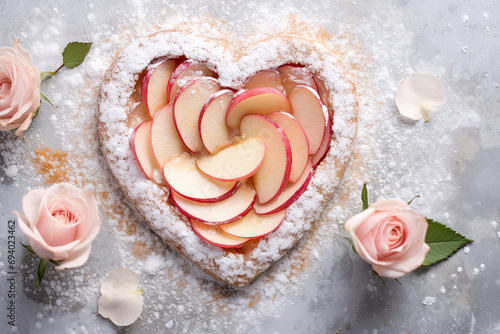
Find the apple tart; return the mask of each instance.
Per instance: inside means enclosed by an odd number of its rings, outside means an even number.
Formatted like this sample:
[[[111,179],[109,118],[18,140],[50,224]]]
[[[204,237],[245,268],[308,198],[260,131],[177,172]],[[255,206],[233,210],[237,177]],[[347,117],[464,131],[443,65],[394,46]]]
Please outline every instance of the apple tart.
[[[251,45],[232,46],[230,42],[172,30],[139,39],[121,51],[105,75],[101,87],[99,101],[99,128],[103,152],[114,175],[126,195],[155,232],[174,248],[207,273],[219,280],[234,286],[246,286],[291,249],[319,217],[339,184],[350,158],[357,125],[357,106],[354,86],[349,80],[341,62],[332,51],[319,42],[296,37],[276,36]]]

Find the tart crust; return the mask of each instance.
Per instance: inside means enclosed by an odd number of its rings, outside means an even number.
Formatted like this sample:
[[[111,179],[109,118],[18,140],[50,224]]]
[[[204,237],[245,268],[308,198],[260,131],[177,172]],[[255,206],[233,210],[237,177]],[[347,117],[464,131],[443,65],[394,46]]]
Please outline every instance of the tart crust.
[[[358,108],[354,86],[349,79],[349,74],[334,52],[318,41],[293,36],[277,35],[253,44],[234,47],[230,41],[214,39],[178,30],[168,30],[138,39],[123,49],[105,74],[100,88],[99,101],[99,129],[102,149],[112,172],[123,191],[154,232],[203,271],[221,281],[234,286],[245,286],[249,284],[294,246],[321,215],[339,184],[349,162],[356,133]],[[285,219],[277,230],[263,238],[252,241],[237,249],[225,249],[213,246],[199,238],[192,229],[188,219],[168,202],[169,190],[159,174],[155,181],[146,179],[137,162],[129,145],[129,138],[133,130],[130,125],[135,103],[134,92],[139,76],[152,60],[159,57],[180,57],[207,62],[218,73],[221,86],[239,90],[247,77],[260,71],[289,63],[304,64],[321,82],[328,91],[323,93],[323,99],[333,120],[333,132],[330,151],[318,166],[306,191],[288,208]]]

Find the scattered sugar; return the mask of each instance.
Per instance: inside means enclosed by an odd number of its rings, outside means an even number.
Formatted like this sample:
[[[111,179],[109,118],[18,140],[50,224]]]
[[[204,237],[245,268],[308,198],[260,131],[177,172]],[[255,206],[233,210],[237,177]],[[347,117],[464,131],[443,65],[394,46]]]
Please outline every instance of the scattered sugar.
[[[458,267],[457,270],[457,271],[460,275],[463,271],[463,268],[462,267]]]
[[[445,292],[446,294],[446,290],[444,286],[441,286],[440,291],[440,293],[444,294]]]
[[[91,13],[88,13],[86,17],[88,22],[95,22],[95,14]]]
[[[472,273],[475,277],[476,276],[479,274],[479,269],[477,268],[473,268]]]
[[[491,224],[491,225],[495,230],[497,228],[498,224],[496,221],[492,221]]]
[[[466,54],[468,49],[468,46],[463,46],[461,49],[464,54]]]
[[[497,233],[497,237],[500,238],[500,231],[498,232]]]
[[[373,180],[379,196],[413,197],[417,191],[423,198],[414,204],[426,203],[425,213],[439,212],[445,195],[453,192],[447,152],[436,148],[429,149],[422,138],[450,143],[453,131],[468,126],[471,116],[457,111],[456,122],[451,126],[446,118],[453,113],[448,107],[438,112],[429,124],[407,124],[396,116],[393,106],[394,92],[403,77],[413,71],[435,73],[444,78],[447,71],[439,65],[427,64],[409,68],[410,46],[414,38],[397,19],[399,12],[391,12],[390,19],[381,21],[369,16],[356,22],[356,27],[333,26],[337,36],[348,35],[348,38],[335,37],[330,43],[338,50],[348,50],[342,56],[358,68],[350,70],[350,78],[356,81],[362,109],[355,153],[350,164],[349,177],[343,180],[343,185],[328,208],[328,219],[318,221],[314,229],[308,232],[307,238],[249,287],[238,289],[228,288],[202,273],[175,251],[165,246],[161,239],[149,229],[122,193],[100,152],[96,120],[98,85],[115,54],[134,38],[188,22],[201,31],[228,31],[227,27],[197,27],[197,18],[162,18],[156,26],[136,24],[144,14],[144,5],[139,1],[133,1],[137,14],[122,21],[123,27],[97,26],[95,34],[88,37],[95,43],[88,58],[79,68],[68,70],[44,86],[53,102],[60,107],[50,116],[42,113],[39,117],[49,117],[53,124],[44,129],[37,120],[26,134],[26,140],[19,142],[9,133],[0,134],[0,153],[7,166],[16,166],[20,187],[25,191],[45,185],[46,175],[38,173],[30,161],[35,148],[46,146],[49,133],[57,143],[57,149],[66,152],[74,152],[65,164],[71,171],[68,180],[96,193],[113,244],[113,253],[120,259],[114,264],[132,267],[143,274],[140,278],[146,292],[145,310],[139,321],[162,322],[167,329],[178,328],[171,318],[194,314],[205,314],[210,320],[197,317],[199,321],[191,331],[207,332],[201,328],[223,328],[231,321],[240,333],[264,317],[276,314],[278,308],[289,304],[291,295],[303,293],[302,285],[314,270],[317,257],[335,244],[339,229],[331,228],[331,221],[343,221],[358,209],[360,183]],[[92,314],[96,313],[95,301],[88,301],[88,296],[98,296],[100,284],[106,272],[92,268],[92,262],[103,255],[96,252],[104,247],[100,243],[92,249],[90,262],[81,269],[48,273],[47,281],[37,291],[47,296],[48,303],[64,313],[82,309]],[[60,55],[64,46],[60,38],[52,39],[62,30],[57,20],[52,20],[46,41],[32,42],[29,49],[37,51],[36,64],[43,68],[57,68],[54,55]],[[33,281],[32,271],[37,264],[28,259],[23,266],[24,276]],[[269,26],[263,25],[260,31],[252,29],[254,41],[268,35]],[[239,69],[223,64],[228,74],[220,79],[228,81]],[[191,240],[183,221],[178,230],[184,241]],[[418,161],[434,161],[437,168],[430,170],[418,165]],[[301,205],[318,202],[311,191]],[[134,166],[124,164],[136,178],[142,174]],[[149,188],[142,182],[137,182],[137,193],[144,192]],[[139,71],[148,60],[139,56],[136,67]],[[336,69],[330,69],[337,84],[343,85]],[[270,20],[272,27],[289,24],[283,20]],[[270,244],[260,255],[273,258]],[[67,332],[86,332],[85,327],[75,326]],[[35,301],[36,295],[27,288],[23,292]],[[350,130],[340,121],[336,125],[340,131]],[[318,174],[317,185],[330,180]],[[436,300],[426,296],[424,305],[429,306]],[[290,247],[289,240],[284,238],[280,247]],[[339,106],[353,98],[349,96],[345,100],[335,101]],[[129,21],[134,24],[134,33],[128,30]],[[88,22],[95,22],[95,17],[87,15]],[[301,213],[296,213],[293,219],[302,219]],[[226,60],[222,51],[216,58]],[[117,154],[130,158],[124,150]],[[448,180],[445,185],[433,180]],[[353,46],[360,42],[362,51]],[[256,20],[250,12],[248,21]],[[119,119],[125,115],[117,113],[114,117]],[[259,60],[261,54],[247,62]],[[149,215],[161,214],[157,209]],[[294,229],[289,222],[285,229]],[[341,149],[334,154],[342,157]],[[161,53],[166,49],[149,51]],[[359,68],[366,68],[366,72],[359,72]],[[245,70],[259,68],[255,65]],[[48,318],[50,324],[55,318]],[[373,291],[378,289],[370,284]]]
[[[470,249],[467,245],[466,248],[465,246],[463,250],[465,254],[469,254],[470,250]]]
[[[422,302],[425,306],[430,306],[434,304],[436,300],[436,297],[434,297],[428,296],[424,298]]]
[[[467,23],[469,20],[469,16],[467,15],[462,15],[462,23]]]
[[[12,178],[18,175],[18,169],[17,165],[12,165],[4,169],[5,175],[8,177]]]
[[[481,264],[480,266],[480,270],[483,271],[484,271],[486,267],[485,264]]]

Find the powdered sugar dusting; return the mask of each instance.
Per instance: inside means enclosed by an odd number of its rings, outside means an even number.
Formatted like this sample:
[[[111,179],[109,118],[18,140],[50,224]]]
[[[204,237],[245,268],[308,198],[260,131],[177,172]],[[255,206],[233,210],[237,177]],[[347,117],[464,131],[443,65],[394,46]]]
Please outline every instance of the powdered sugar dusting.
[[[285,8],[282,3],[261,7],[255,2],[237,3],[249,9],[245,18],[229,21],[227,25],[206,17],[194,15],[192,7],[168,3],[147,14],[147,9],[153,2],[128,2],[130,9],[118,8],[103,14],[100,2],[88,5],[88,11],[82,14],[82,21],[90,27],[80,39],[95,42],[91,52],[80,68],[62,71],[44,86],[44,92],[58,108],[53,109],[45,104],[39,117],[23,138],[17,139],[10,133],[0,133],[0,159],[9,171],[0,170],[0,183],[24,192],[64,179],[96,193],[105,223],[95,243],[89,262],[79,269],[62,272],[48,271],[44,284],[37,290],[33,290],[35,259],[29,256],[20,267],[25,302],[42,314],[44,318],[25,319],[31,331],[72,332],[115,332],[115,328],[97,315],[98,287],[108,272],[118,266],[131,267],[140,274],[141,284],[145,291],[145,310],[135,326],[161,332],[216,332],[222,329],[245,333],[251,327],[257,332],[272,332],[276,316],[282,316],[283,310],[307,313],[316,323],[319,332],[332,332],[331,323],[354,323],[359,317],[359,306],[370,300],[379,300],[377,292],[391,297],[394,286],[384,287],[368,275],[368,269],[340,236],[336,225],[360,209],[359,192],[363,183],[370,181],[370,200],[380,197],[398,197],[409,200],[419,193],[421,197],[412,204],[426,214],[447,223],[455,218],[453,207],[442,207],[445,198],[456,190],[455,175],[450,172],[456,153],[446,149],[456,139],[458,131],[477,125],[477,115],[474,110],[449,107],[462,100],[448,87],[445,106],[428,124],[408,122],[397,115],[393,101],[397,86],[404,77],[412,73],[433,73],[449,85],[454,71],[438,55],[433,62],[415,60],[411,52],[418,37],[411,34],[400,9],[384,2],[383,10],[363,11],[361,4],[344,5],[340,12],[338,3],[328,2]],[[335,50],[356,86],[360,109],[359,127],[353,156],[339,189],[323,214],[292,250],[247,288],[233,288],[217,282],[186,260],[150,230],[117,185],[100,150],[97,129],[97,100],[100,81],[119,50],[140,37],[181,25],[204,36],[222,37],[233,34],[234,41],[257,40],[285,31],[309,31],[305,26],[312,25],[311,39],[318,39]],[[65,29],[74,34],[56,4],[27,10],[40,22],[26,22],[20,34],[41,70],[59,67],[58,56],[69,39]],[[240,68],[232,67],[223,47],[204,53],[201,46],[196,56],[206,59],[215,51],[215,58],[225,60],[222,79],[226,85]],[[445,296],[461,293],[463,280],[475,267],[479,268],[478,280],[486,276],[479,262],[456,275]],[[310,298],[304,303],[302,296],[315,295],[309,283],[335,297],[335,307],[327,308]],[[133,70],[141,70],[149,61],[150,55],[174,51],[167,45],[138,55]],[[34,150],[47,148],[52,155],[56,152],[67,154],[66,158],[48,161]],[[357,290],[347,297],[337,291],[365,287],[370,279],[370,290],[364,297]],[[464,41],[456,50],[462,57],[474,53],[474,47]],[[122,164],[122,168],[138,180],[142,172],[133,164]],[[231,7],[218,4],[214,7],[224,20],[232,15]],[[117,157],[132,159],[128,151],[110,144]],[[135,192],[142,197],[149,188],[147,182],[137,182]],[[345,131],[347,139],[350,127],[340,120],[334,125],[336,131]],[[318,174],[314,186],[331,185],[331,180]],[[177,232],[187,241],[192,237],[185,225],[180,225]],[[354,97],[341,95],[334,103],[341,108]],[[440,267],[454,272],[461,263],[450,261]],[[16,209],[0,204],[3,213],[22,208],[20,195]],[[127,116],[118,111],[105,121],[122,120]],[[318,202],[313,192],[307,192],[302,201]],[[208,11],[212,4],[199,2],[199,12]],[[406,302],[422,307],[423,296]],[[313,14],[327,10],[333,13],[326,19]],[[106,14],[111,18],[107,24],[96,24]],[[413,275],[409,279],[420,283],[424,275]],[[117,91],[116,102],[129,98]],[[130,86],[134,81],[124,74],[123,82]],[[323,267],[331,267],[333,275],[325,275]],[[496,239],[496,231],[489,226],[491,219],[485,223]],[[313,23],[297,14],[303,10]],[[466,55],[459,50],[464,45],[470,46]],[[161,211],[154,208],[148,215],[158,215]],[[10,196],[0,187],[2,199]],[[461,26],[461,12],[457,11],[457,22]],[[293,219],[303,219],[298,210]],[[352,17],[355,22],[349,24],[345,17]],[[64,324],[60,318],[68,319],[71,324]],[[445,283],[437,282],[436,291]],[[53,28],[45,31],[48,21]],[[341,277],[333,283],[330,277]],[[418,311],[417,322],[423,322]],[[275,257],[262,251],[262,256]],[[294,229],[289,222],[285,229]],[[226,258],[238,258],[237,253]],[[451,217],[441,213],[450,211]],[[437,302],[430,310],[440,306]]]

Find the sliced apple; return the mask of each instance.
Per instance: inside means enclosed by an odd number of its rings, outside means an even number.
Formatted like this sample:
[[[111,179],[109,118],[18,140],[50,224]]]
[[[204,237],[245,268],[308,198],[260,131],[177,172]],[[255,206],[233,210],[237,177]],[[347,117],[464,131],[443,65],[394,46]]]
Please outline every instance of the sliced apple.
[[[157,111],[167,104],[169,101],[168,97],[165,92],[170,77],[179,63],[176,59],[159,58],[160,59],[149,65],[146,70],[141,86],[141,93],[142,101],[145,105],[151,116],[153,118]]]
[[[316,91],[309,87],[300,85],[293,88],[289,93],[288,97],[290,101],[292,111],[292,115],[296,118],[303,128],[307,138],[309,146],[309,154],[313,155],[317,152],[322,142],[327,123],[328,115]]]
[[[193,80],[184,86],[177,95],[174,101],[173,112],[175,125],[181,139],[186,146],[194,153],[198,152],[204,148],[204,146],[201,140],[198,125],[201,111],[205,103],[210,96],[221,89],[216,79],[209,77],[202,77]]]
[[[332,137],[332,128],[331,119],[332,118],[328,117],[327,124],[322,142],[319,149],[318,150],[312,157],[313,165],[314,166],[318,165],[323,159],[326,155],[330,147],[330,145]]]
[[[226,115],[227,109],[234,95],[235,91],[231,89],[223,89],[213,94],[206,102],[201,111],[198,124],[200,137],[205,147],[210,153],[214,153],[220,147],[231,143],[231,134],[226,125]]]
[[[152,179],[153,175],[155,169],[159,169],[160,167],[157,163],[152,151],[150,143],[150,139],[152,120],[141,123],[136,129],[135,129],[131,136],[130,140],[130,144],[134,154],[141,168],[148,179]]]
[[[285,132],[277,123],[265,116],[254,114],[245,116],[241,121],[240,130],[243,136],[248,138],[253,137],[260,137],[264,141],[266,148],[266,155],[260,167],[252,177],[257,193],[257,198],[260,203],[265,203],[278,196],[288,183],[292,164],[292,155],[289,140]]]
[[[237,95],[231,102],[228,108],[226,116],[227,127],[232,128],[236,127],[240,124],[240,120],[247,114],[255,114],[266,115],[272,112],[277,112],[279,111],[290,112],[290,105],[286,96],[277,89],[269,87],[261,87],[244,91]]]
[[[289,92],[296,86],[299,85],[307,86],[317,91],[318,89],[314,78],[310,72],[302,66],[292,64],[282,65],[283,66],[278,67],[278,72],[280,73],[283,84],[288,96]]]
[[[199,77],[211,77],[216,78],[217,74],[213,71],[209,69],[206,63],[187,60],[178,65],[177,67],[168,80],[166,88],[166,93],[170,101],[174,100],[177,94],[182,88],[186,84],[191,81]]]
[[[182,153],[171,158],[163,167],[163,171],[165,179],[169,185],[174,191],[183,196],[194,201],[205,202],[215,202],[223,200],[234,194],[238,187],[237,182],[224,182],[212,179],[200,172],[196,165],[195,160],[188,153]]]
[[[277,70],[271,69],[273,70],[266,70],[259,72],[248,79],[244,84],[244,89],[250,89],[264,87],[271,87],[276,89],[284,93],[285,89],[279,73]]]
[[[212,203],[204,203],[191,200],[179,195],[176,191],[171,192],[173,202],[181,212],[188,217],[205,223],[219,225],[233,222],[241,218],[251,210],[255,201],[255,190],[246,184],[242,184],[233,195],[221,201]]]
[[[320,78],[314,75],[314,79],[317,85],[317,90],[323,104],[331,111],[332,107],[330,100],[330,93],[328,89],[326,87],[323,80]]]
[[[136,106],[130,115],[127,120],[127,126],[130,128],[134,128],[134,129],[143,122],[147,120],[151,120],[151,117],[144,104],[144,103],[141,102]]]
[[[287,210],[283,210],[273,214],[261,215],[256,214],[254,210],[252,210],[240,219],[232,223],[221,225],[220,228],[225,232],[235,237],[246,238],[251,239],[260,238],[274,231],[279,227],[285,216]]]
[[[263,204],[256,202],[254,205],[255,212],[260,215],[264,215],[273,214],[280,212],[288,207],[295,202],[306,189],[312,177],[313,172],[312,165],[312,161],[310,158],[300,178],[294,183],[288,183],[284,190],[273,200],[267,203]]]
[[[160,167],[162,167],[174,156],[187,151],[187,149],[182,142],[177,132],[173,118],[173,103],[168,104],[158,111],[153,121],[151,129],[151,144],[154,155]]]
[[[233,248],[241,246],[249,240],[251,239],[246,238],[241,238],[232,236],[226,233],[218,226],[205,224],[201,222],[191,219],[191,225],[195,233],[203,240],[215,246],[223,248]]]
[[[200,170],[211,178],[222,181],[238,181],[250,177],[256,172],[263,162],[266,155],[266,146],[263,140],[259,137],[251,137],[242,139],[212,155],[206,155],[197,160],[197,165]]]
[[[278,112],[280,113],[272,113],[268,115],[269,118],[277,123],[286,133],[289,140],[292,154],[292,164],[289,182],[295,182],[300,178],[309,159],[309,151],[307,139],[304,130],[294,117],[287,113]]]

